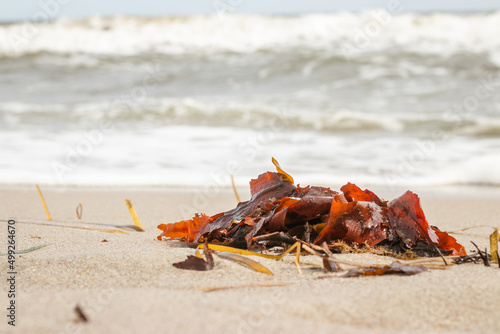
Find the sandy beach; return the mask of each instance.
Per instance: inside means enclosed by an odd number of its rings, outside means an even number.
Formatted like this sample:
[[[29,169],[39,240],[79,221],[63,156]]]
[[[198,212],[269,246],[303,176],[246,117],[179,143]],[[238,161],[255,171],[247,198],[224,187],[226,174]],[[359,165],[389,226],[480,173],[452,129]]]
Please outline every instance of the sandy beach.
[[[202,190],[157,188],[139,189],[65,188],[41,187],[53,219],[52,224],[113,230],[112,225],[131,225],[132,221],[123,199],[131,199],[146,232],[129,231],[123,234],[41,225],[48,222],[34,186],[3,186],[0,191],[0,219],[16,219],[16,249],[24,249],[44,244],[50,246],[16,257],[16,327],[8,326],[6,318],[7,296],[6,274],[8,270],[7,257],[1,257],[2,286],[1,303],[2,314],[1,333],[195,333],[300,333],[305,331],[320,333],[497,333],[500,325],[498,318],[500,288],[498,267],[468,264],[452,267],[447,270],[434,270],[413,276],[392,276],[316,279],[324,274],[322,270],[306,265],[302,266],[302,276],[298,274],[291,257],[278,262],[260,258],[256,259],[272,271],[274,276],[264,275],[216,257],[214,270],[206,272],[187,271],[174,268],[172,264],[194,253],[193,249],[179,248],[175,242],[157,241],[157,224],[187,219],[185,211],[191,209],[212,214],[235,207],[236,201],[230,189],[222,189],[218,195],[203,202]],[[476,225],[497,225],[500,214],[499,198],[469,191],[453,196],[430,190],[420,193],[423,207],[429,221],[443,230],[453,230]],[[489,228],[481,228],[454,235],[470,252],[472,239],[482,248],[488,247]],[[269,282],[290,282],[288,286],[246,288],[203,293],[197,288]],[[368,263],[391,263],[391,258],[367,254],[341,254],[339,258]],[[3,221],[0,231],[1,253],[7,252],[7,223]],[[80,306],[89,318],[88,322],[76,322],[75,305]],[[394,197],[399,191],[383,191],[378,194],[387,199]],[[84,206],[81,220],[77,219],[75,209],[80,202]],[[319,263],[317,258],[308,255],[301,261]],[[249,196],[241,189],[243,198]]]
[[[396,250],[403,244],[464,254],[464,250],[477,255],[475,245],[490,252],[490,236],[500,224],[500,39],[490,37],[500,29],[500,1],[275,1],[119,2],[90,0],[14,2],[0,12],[0,272],[0,334],[191,333],[202,334],[391,333],[500,333],[500,264],[469,263],[445,265],[441,256],[431,260],[436,267],[412,276],[392,275],[342,277],[349,269],[394,263],[395,257],[360,251],[332,255],[345,271],[325,274],[322,257],[304,254],[298,271],[295,254],[277,260],[247,255],[274,273],[268,276],[214,254],[215,266],[207,271],[182,270],[172,265],[196,253],[179,240],[158,240],[160,225],[191,219],[197,212],[212,215],[234,209],[238,202],[230,184],[236,186],[243,202],[250,198],[248,182],[268,170],[281,172],[253,184],[252,190],[272,203],[243,211],[245,223],[234,228],[227,214],[208,227],[206,216],[185,227],[193,240],[219,224],[209,240],[250,238],[253,232],[293,229],[306,239],[309,231],[297,225],[310,221],[316,241],[336,242],[336,238],[373,245],[389,239]],[[344,198],[359,201],[369,199],[374,203],[342,203],[342,197],[323,198],[329,191],[307,188],[307,184],[338,190],[349,181],[374,192],[379,198],[347,185]],[[412,193],[386,207],[378,199],[394,200],[409,190],[418,195],[429,224],[450,233],[461,245],[426,227]],[[136,228],[126,200],[131,202],[144,230]],[[283,180],[302,186],[292,193],[297,198],[280,200],[293,189]],[[35,184],[39,185],[49,209],[45,210]],[[419,221],[418,236],[407,216]],[[330,224],[318,234],[327,218]]]

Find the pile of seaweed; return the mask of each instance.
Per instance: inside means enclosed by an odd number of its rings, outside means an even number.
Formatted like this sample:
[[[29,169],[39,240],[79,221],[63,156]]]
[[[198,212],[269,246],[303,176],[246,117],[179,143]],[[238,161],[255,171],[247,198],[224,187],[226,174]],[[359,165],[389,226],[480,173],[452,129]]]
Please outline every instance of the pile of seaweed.
[[[382,247],[393,253],[404,253],[410,251],[419,256],[441,256],[446,255],[463,256],[467,255],[465,249],[451,236],[428,223],[421,207],[419,197],[409,190],[401,196],[390,201],[385,201],[369,190],[363,190],[354,184],[348,183],[337,192],[325,187],[295,185],[292,177],[281,169],[278,163],[273,159],[278,172],[267,172],[250,181],[251,199],[240,203],[232,210],[210,216],[203,214],[196,214],[192,219],[158,226],[162,232],[157,238],[182,239],[191,243],[211,242],[234,247],[251,249],[254,244],[268,248],[285,243],[291,244],[297,241],[319,245],[327,244],[332,250],[340,243],[353,246]]]

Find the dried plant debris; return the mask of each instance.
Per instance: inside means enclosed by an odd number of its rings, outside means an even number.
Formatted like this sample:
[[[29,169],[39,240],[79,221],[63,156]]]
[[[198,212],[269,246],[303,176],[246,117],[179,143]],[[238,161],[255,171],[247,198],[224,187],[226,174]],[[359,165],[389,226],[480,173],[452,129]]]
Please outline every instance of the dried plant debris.
[[[482,260],[485,266],[490,266],[490,261],[491,257],[488,253],[486,249],[485,248],[484,254],[479,248],[476,243],[475,243],[471,241],[471,242],[476,248],[480,257]]]
[[[180,269],[194,270],[201,271],[205,271],[212,270],[214,266],[214,265],[213,261],[205,261],[204,259],[191,255],[189,255],[186,260],[185,260],[181,262],[173,263],[173,266]]]
[[[201,271],[206,271],[214,269],[214,261],[213,257],[212,252],[205,243],[204,252],[205,258],[189,255],[187,259],[181,262],[173,263],[173,266],[180,269],[194,270]]]
[[[453,264],[476,263],[483,263],[484,265],[489,267],[492,266],[492,263],[497,262],[500,269],[500,263],[498,260],[499,256],[497,243],[493,243],[490,235],[490,249],[491,253],[488,252],[486,248],[483,252],[477,244],[472,241],[471,242],[475,247],[477,252],[464,256],[456,257],[452,259]],[[496,237],[497,229],[495,231],[492,236]]]
[[[38,192],[40,198],[46,214],[49,221],[52,220],[51,216],[48,209],[47,205],[40,189],[38,185],[39,184],[36,184],[36,188]]]
[[[489,264],[498,260],[498,229],[490,237],[490,253],[479,249],[475,254],[467,255],[465,248],[447,233],[429,224],[422,210],[419,197],[410,191],[391,201],[385,201],[369,190],[363,190],[351,183],[344,185],[339,192],[324,187],[295,185],[292,177],[283,171],[277,162],[273,159],[277,172],[267,172],[250,181],[251,197],[249,201],[239,203],[231,210],[213,215],[195,214],[192,219],[158,226],[162,233],[156,238],[183,240],[188,246],[212,250],[222,258],[230,260],[262,273],[271,273],[267,268],[245,256],[252,255],[278,260],[294,252],[294,263],[299,274],[302,273],[300,258],[303,252],[321,257],[322,265],[307,263],[314,267],[322,267],[325,272],[341,275],[343,265],[355,267],[342,276],[348,277],[392,274],[413,275],[431,269],[446,269],[451,265],[471,262]],[[389,265],[372,266],[338,259],[333,253],[370,253],[395,257],[399,260]],[[204,260],[200,256],[190,257],[185,261],[173,265],[180,268],[202,270],[211,270],[208,259]]]
[[[15,251],[14,254],[22,254],[32,252],[36,250],[38,250],[45,247],[49,246],[51,244],[46,244],[42,245],[36,246],[23,250]],[[9,255],[9,253],[1,253],[0,256],[5,256]]]
[[[413,275],[421,273],[427,271],[426,267],[422,265],[411,265],[403,264],[397,261],[395,261],[388,265],[377,266],[373,266],[365,268],[354,268],[350,270],[345,274],[341,277],[347,277],[370,276],[377,276],[390,274],[405,275]]]
[[[82,204],[80,202],[79,204],[76,208],[76,215],[79,221],[82,218],[83,208]]]
[[[490,243],[491,261],[493,262],[498,262],[500,267],[500,263],[498,255],[498,242],[500,239],[498,228],[495,228],[493,233],[490,236]]]
[[[333,255],[330,250],[326,242],[322,244],[322,248],[325,253],[326,256],[323,257],[323,265],[325,272],[331,272],[336,273],[344,270],[343,269],[338,263],[333,260]]]
[[[227,286],[207,287],[199,287],[198,290],[205,292],[211,292],[224,290],[235,289],[250,288],[271,287],[275,287],[286,286],[296,284],[292,282],[279,282],[277,283],[254,283],[250,284],[234,285]]]
[[[477,264],[478,263],[483,263],[483,260],[479,253],[473,253],[465,256],[461,256],[453,259],[453,263],[456,264],[473,263]]]
[[[428,223],[421,207],[419,197],[410,191],[391,201],[385,201],[369,190],[363,190],[351,183],[344,185],[339,192],[324,187],[295,185],[292,177],[283,171],[277,162],[273,159],[278,172],[267,172],[250,181],[251,200],[238,203],[234,209],[211,216],[204,214],[196,214],[192,219],[170,224],[162,224],[157,227],[163,232],[158,236],[158,240],[179,238],[188,242],[197,243],[205,241],[243,248],[251,249],[255,244],[268,249],[275,246],[287,246],[293,241],[298,240],[316,245],[345,243],[349,247],[383,247],[389,251],[397,253],[412,252],[419,256],[465,256],[467,251],[453,237]]]
[[[136,212],[130,200],[126,199],[125,198],[125,202],[135,226],[136,230],[139,231],[144,232],[144,230]]]
[[[200,249],[204,249],[206,244],[212,251],[229,252],[235,254],[245,255],[256,256],[269,259],[281,259],[283,255],[266,254],[255,252],[250,251],[242,249],[231,247],[225,245],[215,244],[210,244],[207,243],[203,244],[188,244],[197,248],[197,255],[198,257],[202,256],[198,254],[198,250]]]
[[[229,260],[236,263],[241,265],[258,272],[270,275],[274,274],[267,268],[261,264],[247,257],[240,255],[227,252],[220,252],[215,254],[218,254],[216,255],[224,259]]]
[[[245,267],[264,274],[273,275],[271,271],[260,263],[240,254],[261,256],[262,254],[245,251],[238,249],[225,246],[210,245],[206,241],[205,244],[198,246],[195,256],[189,256],[185,261],[172,264],[176,267],[182,269],[187,269],[204,271],[213,269],[214,265],[214,261],[212,253],[214,253],[220,258],[231,261]],[[204,260],[198,250],[202,248],[207,260]],[[273,256],[270,258],[277,258],[277,256]]]
[[[89,321],[89,319],[85,312],[83,310],[81,306],[77,304],[74,309],[75,312],[77,317],[75,321],[76,322],[84,322],[84,323]]]
[[[336,273],[342,271],[342,267],[337,263],[330,258],[323,258],[323,265],[325,272]]]

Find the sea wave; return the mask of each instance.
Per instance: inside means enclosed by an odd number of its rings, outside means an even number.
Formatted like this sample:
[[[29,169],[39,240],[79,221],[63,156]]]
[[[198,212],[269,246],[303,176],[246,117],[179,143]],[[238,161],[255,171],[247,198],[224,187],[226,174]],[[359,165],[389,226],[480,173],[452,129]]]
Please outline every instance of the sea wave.
[[[329,133],[362,133],[371,131],[397,134],[412,133],[421,136],[434,136],[437,131],[444,132],[438,136],[455,135],[469,137],[500,137],[500,121],[497,115],[479,115],[449,120],[444,113],[370,112],[356,110],[342,109],[318,110],[310,107],[306,110],[290,105],[272,106],[262,102],[207,101],[188,98],[186,99],[174,99],[148,100],[135,104],[108,102],[72,104],[34,104],[18,102],[0,103],[0,120],[9,128],[22,128],[30,124],[66,127],[72,125],[87,125],[94,122],[113,122],[122,126],[141,124],[146,126],[149,124],[154,127],[183,125],[190,126],[218,127],[255,129],[302,130]]]
[[[17,23],[0,26],[0,57],[17,57],[42,53],[71,54],[87,54],[116,56],[150,54],[191,54],[205,55],[223,53],[244,53],[286,51],[298,50],[345,57],[362,57],[376,53],[394,53],[402,50],[418,55],[434,55],[447,58],[465,53],[486,54],[493,64],[500,64],[500,40],[491,38],[491,32],[500,30],[500,12],[477,14],[455,14],[447,13],[417,14],[407,13],[394,15],[380,10],[360,13],[341,12],[326,14],[310,14],[290,17],[245,15],[226,15],[223,20],[218,15],[206,16],[150,18],[128,17],[95,17],[79,20],[61,19],[47,23]]]
[[[83,148],[91,136],[103,139],[65,177],[67,184],[204,184],[206,175],[223,162],[240,157],[243,172],[236,179],[248,180],[267,168],[269,157],[278,155],[283,165],[289,165],[296,179],[311,184],[340,184],[350,181],[362,184],[386,184],[455,185],[500,185],[498,172],[500,139],[499,100],[495,91],[500,66],[500,40],[491,37],[500,27],[500,12],[480,14],[399,14],[391,17],[378,33],[366,33],[378,12],[312,14],[290,17],[238,15],[175,18],[96,17],[82,20],[62,20],[36,25],[35,33],[28,39],[22,36],[23,23],[0,25],[0,83],[4,88],[0,93],[0,150],[2,156],[0,182],[59,183],[53,170],[53,162],[66,163],[70,153]],[[114,130],[103,138],[95,129],[104,122],[111,122]],[[360,36],[370,37],[363,44]]]

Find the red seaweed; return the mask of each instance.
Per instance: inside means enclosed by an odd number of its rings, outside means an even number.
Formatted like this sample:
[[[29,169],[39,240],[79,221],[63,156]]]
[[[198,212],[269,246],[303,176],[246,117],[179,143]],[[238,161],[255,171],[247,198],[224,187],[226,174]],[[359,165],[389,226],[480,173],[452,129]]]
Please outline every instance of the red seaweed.
[[[430,245],[434,245],[443,251],[448,254],[462,256],[467,254],[463,246],[457,243],[455,238],[449,236],[446,232],[442,232],[435,228],[429,226],[421,207],[419,197],[411,191],[408,191],[400,197],[389,202],[388,217],[392,227],[397,235],[407,248],[411,248],[417,245],[418,241],[423,241]]]
[[[389,223],[383,208],[372,202],[360,201],[348,202],[348,203],[333,201],[329,219],[326,226],[321,232],[315,242],[315,244],[321,244],[326,241],[328,243],[339,240],[349,243],[354,243],[359,244],[366,243],[370,246],[373,246],[388,238]]]
[[[357,201],[362,201],[373,202],[378,205],[382,206],[384,204],[380,198],[372,192],[366,189],[364,191],[354,184],[348,183],[341,187],[341,192],[342,191],[346,200],[350,202]]]
[[[439,253],[466,256],[465,249],[451,236],[428,224],[422,209],[417,195],[408,191],[400,197],[388,202],[381,199],[371,191],[361,189],[354,184],[348,183],[341,188],[342,194],[325,187],[310,186],[302,187],[294,185],[291,176],[282,171],[278,164],[273,160],[279,172],[267,172],[250,181],[251,197],[249,201],[239,203],[234,209],[211,216],[196,214],[192,219],[170,224],[162,224],[157,227],[163,231],[157,238],[183,239],[190,242],[198,242],[205,241],[229,243],[250,249],[255,237],[280,232],[286,237],[308,238],[312,228],[314,232],[314,243],[319,245],[325,242],[329,244],[339,241],[358,245],[365,244],[371,246],[385,244],[398,251],[413,250],[423,255],[436,255],[436,248]]]

